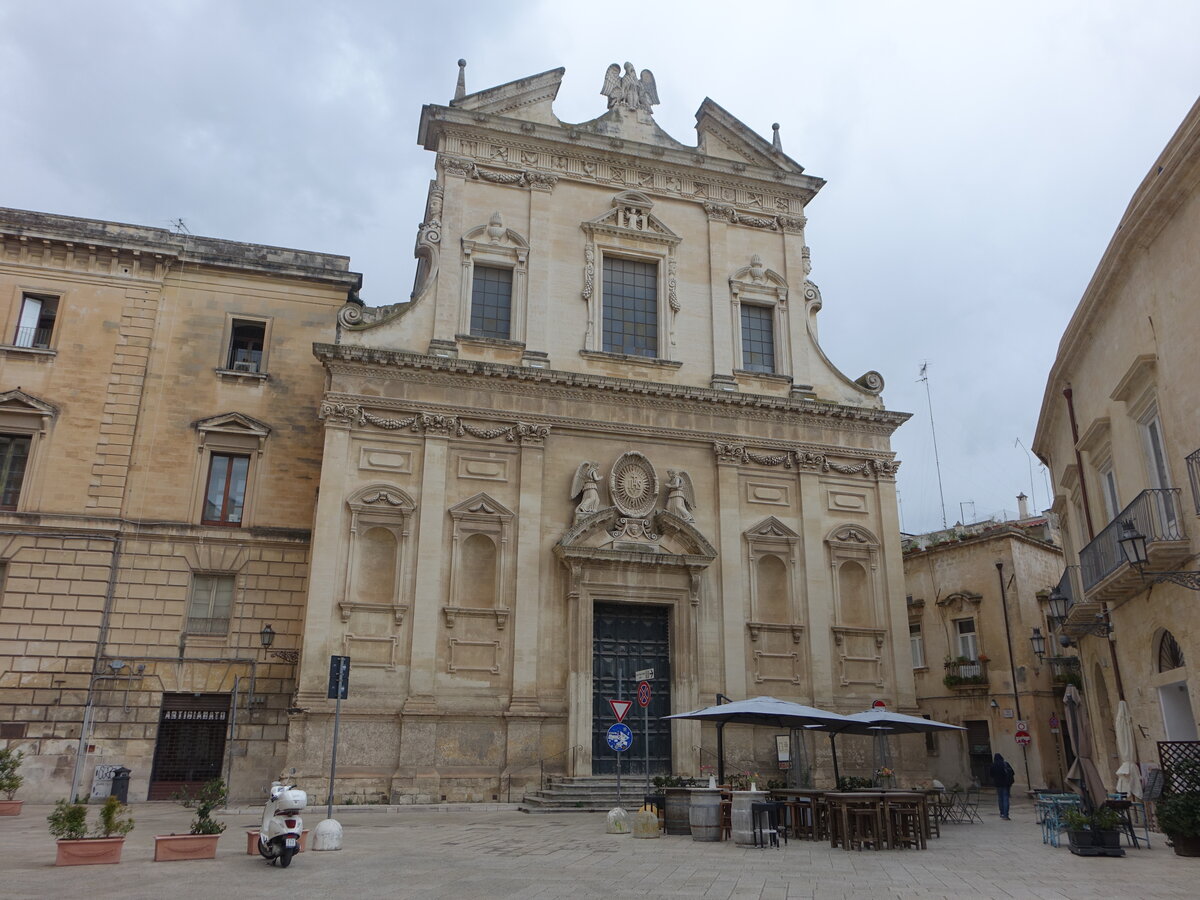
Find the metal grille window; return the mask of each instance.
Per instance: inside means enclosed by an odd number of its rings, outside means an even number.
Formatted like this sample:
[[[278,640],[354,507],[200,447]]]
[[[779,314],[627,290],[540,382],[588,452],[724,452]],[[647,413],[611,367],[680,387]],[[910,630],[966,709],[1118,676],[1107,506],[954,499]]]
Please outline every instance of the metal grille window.
[[[605,256],[603,263],[603,349],[608,352],[654,358],[658,356],[658,317],[657,264]]]
[[[209,474],[205,496],[202,523],[207,524],[237,526],[241,524],[244,507],[249,461],[249,457],[214,453],[211,458]]]
[[[775,353],[773,323],[773,310],[769,307],[741,304],[742,355],[742,368],[749,371],[773,373],[775,369]]]
[[[1183,652],[1177,641],[1170,632],[1166,630],[1161,637],[1158,652],[1158,672],[1170,671],[1181,667],[1186,664]]]
[[[21,312],[13,342],[16,347],[49,349],[59,302],[57,297],[24,294],[22,298]]]
[[[234,589],[234,575],[196,574],[193,578],[185,632],[192,634],[227,634],[229,626]]]
[[[0,509],[16,509],[23,481],[31,443],[31,437],[22,435],[0,434]]]
[[[508,340],[511,336],[511,319],[513,272],[509,269],[476,265],[473,272],[470,333],[474,336]]]

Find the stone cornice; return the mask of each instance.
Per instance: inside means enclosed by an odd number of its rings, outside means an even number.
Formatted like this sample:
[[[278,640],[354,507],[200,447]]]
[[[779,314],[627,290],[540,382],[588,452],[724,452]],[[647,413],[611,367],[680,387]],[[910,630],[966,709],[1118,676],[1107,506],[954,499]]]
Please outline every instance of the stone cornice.
[[[607,393],[690,411],[718,407],[732,411],[741,410],[769,413],[796,423],[827,427],[868,428],[879,434],[890,434],[912,415],[907,413],[845,405],[826,401],[778,397],[587,374],[554,369],[536,368],[432,356],[403,351],[321,343],[314,343],[314,355],[334,374],[362,374],[379,378],[381,368],[436,374],[447,384],[457,383],[462,378],[487,378],[492,389],[526,393],[532,385],[549,390],[581,392],[577,396],[595,398],[593,392]]]
[[[556,126],[501,116],[428,105],[423,109],[421,140],[426,149],[466,158],[485,165],[518,166],[576,180],[614,184],[620,189],[634,189],[671,196],[684,196],[700,201],[730,202],[744,207],[736,196],[725,196],[722,190],[781,195],[796,204],[774,212],[798,215],[824,184],[822,179],[765,166],[707,155],[696,148],[672,148],[604,135],[571,125]],[[602,163],[632,174],[618,182],[598,169]],[[696,193],[694,184],[710,185],[715,189]],[[650,180],[639,180],[638,173],[649,173]]]

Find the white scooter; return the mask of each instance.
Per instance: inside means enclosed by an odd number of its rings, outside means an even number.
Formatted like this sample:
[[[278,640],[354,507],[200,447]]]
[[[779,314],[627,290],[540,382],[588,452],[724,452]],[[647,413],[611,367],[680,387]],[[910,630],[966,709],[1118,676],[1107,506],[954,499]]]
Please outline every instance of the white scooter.
[[[280,780],[273,782],[264,811],[260,828],[258,849],[261,855],[273,863],[277,861],[281,867],[289,866],[293,856],[299,849],[303,826],[299,813],[307,804],[307,794],[291,783],[296,771],[293,767],[287,778],[281,773]]]

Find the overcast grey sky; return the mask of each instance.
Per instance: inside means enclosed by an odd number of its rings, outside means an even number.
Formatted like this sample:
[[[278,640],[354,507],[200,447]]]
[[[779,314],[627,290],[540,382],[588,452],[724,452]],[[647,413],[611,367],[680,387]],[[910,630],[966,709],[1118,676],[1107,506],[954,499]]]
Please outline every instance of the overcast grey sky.
[[[948,520],[969,520],[1014,507],[1020,490],[1047,505],[1046,479],[1016,442],[1029,446],[1056,343],[1132,193],[1200,90],[1200,4],[1185,2],[820,2],[575,4],[567,2],[429,3],[173,0],[0,0],[0,205],[165,227],[179,217],[197,234],[346,254],[364,275],[364,299],[371,304],[397,302],[411,291],[413,242],[434,160],[414,143],[420,106],[451,98],[460,55],[468,59],[468,90],[478,90],[561,65],[568,69],[555,110],[566,122],[590,119],[606,109],[599,90],[607,64],[626,61],[654,70],[662,102],[655,119],[678,140],[694,142],[694,112],[707,94],[767,138],[778,121],[787,153],[828,184],[808,209],[814,279],[822,288],[821,340],[826,353],[852,378],[871,368],[884,374],[888,407],[916,413],[897,435],[903,525],[909,532],[939,528],[942,519],[920,363],[928,361]]]

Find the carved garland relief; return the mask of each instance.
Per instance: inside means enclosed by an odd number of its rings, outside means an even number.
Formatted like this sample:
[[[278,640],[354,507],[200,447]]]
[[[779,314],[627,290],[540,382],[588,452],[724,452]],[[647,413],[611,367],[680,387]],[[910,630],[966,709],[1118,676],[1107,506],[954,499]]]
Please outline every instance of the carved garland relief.
[[[901,464],[898,460],[874,457],[851,463],[836,463],[823,453],[803,450],[786,450],[782,453],[770,454],[756,453],[743,444],[717,441],[713,446],[718,462],[743,464],[750,463],[770,467],[781,466],[788,469],[795,468],[808,471],[833,472],[844,475],[860,475],[866,478],[893,480]]]
[[[488,428],[475,426],[456,416],[436,414],[419,413],[403,418],[393,418],[377,416],[356,405],[332,402],[324,402],[320,410],[320,417],[330,423],[363,427],[369,424],[384,430],[394,431],[406,429],[416,433],[461,437],[467,435],[483,440],[492,440],[503,437],[506,442],[526,445],[541,445],[549,434],[551,426],[520,422]]]

